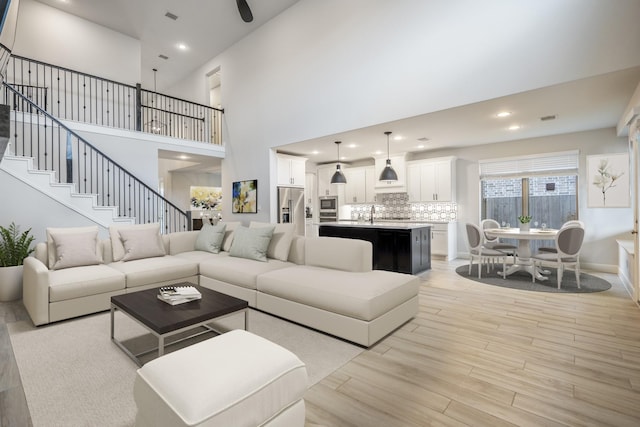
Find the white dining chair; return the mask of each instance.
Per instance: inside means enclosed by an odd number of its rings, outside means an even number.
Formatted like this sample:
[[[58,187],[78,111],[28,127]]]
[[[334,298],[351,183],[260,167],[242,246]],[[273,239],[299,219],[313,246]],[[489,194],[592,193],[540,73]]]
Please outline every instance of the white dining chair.
[[[577,225],[583,228],[584,230],[584,224],[582,221],[576,220],[569,220],[563,224],[561,228],[571,225]],[[538,252],[543,252],[556,253],[556,247],[554,246],[543,246],[538,248]]]
[[[489,261],[498,260],[502,260],[503,267],[503,271],[506,271],[506,254],[498,250],[484,247],[483,242],[483,234],[478,226],[474,224],[468,223],[466,225],[467,241],[469,248],[470,257],[469,270],[469,275],[470,275],[474,259],[478,259],[478,278],[481,278],[481,272],[483,264],[487,261],[487,274],[489,271]]]
[[[500,228],[500,224],[496,220],[492,219],[485,219],[481,221],[480,229],[481,228],[483,232],[484,244],[483,242],[484,247],[497,250],[502,252],[513,257],[513,263],[516,264],[516,254],[517,246],[507,243],[502,242],[499,237],[489,237],[483,230],[495,228]]]
[[[577,285],[580,289],[580,270],[579,257],[584,239],[584,228],[577,224],[571,224],[560,229],[555,238],[555,253],[548,252],[546,253],[542,252],[532,256],[534,270],[543,264],[549,266],[557,268],[557,288],[560,289],[565,268],[569,267],[574,269]],[[532,274],[532,279],[535,284],[535,274]]]

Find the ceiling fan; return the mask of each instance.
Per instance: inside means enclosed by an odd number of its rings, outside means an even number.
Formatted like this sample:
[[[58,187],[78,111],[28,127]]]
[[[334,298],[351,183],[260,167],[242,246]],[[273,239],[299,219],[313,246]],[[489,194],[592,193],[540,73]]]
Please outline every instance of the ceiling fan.
[[[236,0],[239,13],[244,22],[248,22],[246,23],[252,22],[253,18],[253,16],[250,8],[246,0]]]

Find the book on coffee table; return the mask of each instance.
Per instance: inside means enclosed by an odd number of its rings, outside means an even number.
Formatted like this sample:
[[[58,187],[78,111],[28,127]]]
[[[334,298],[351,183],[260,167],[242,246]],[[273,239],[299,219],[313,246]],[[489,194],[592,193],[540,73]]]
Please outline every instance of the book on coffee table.
[[[160,288],[157,297],[158,299],[171,305],[175,305],[197,300],[202,298],[201,294],[194,286],[168,286]]]

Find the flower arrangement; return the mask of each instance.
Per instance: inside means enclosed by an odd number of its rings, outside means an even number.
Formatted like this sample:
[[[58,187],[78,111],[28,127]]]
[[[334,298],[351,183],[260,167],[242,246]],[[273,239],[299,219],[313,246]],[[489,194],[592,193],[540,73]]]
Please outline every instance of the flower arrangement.
[[[527,224],[531,222],[532,217],[528,215],[522,215],[518,217],[519,222],[522,224]]]

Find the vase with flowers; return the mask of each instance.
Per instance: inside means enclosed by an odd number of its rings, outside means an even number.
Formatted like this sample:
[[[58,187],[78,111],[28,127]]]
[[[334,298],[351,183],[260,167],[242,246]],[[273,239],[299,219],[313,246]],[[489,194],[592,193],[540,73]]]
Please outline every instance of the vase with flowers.
[[[530,224],[532,217],[528,215],[522,215],[518,217],[519,225],[521,231],[529,231],[530,229]]]

